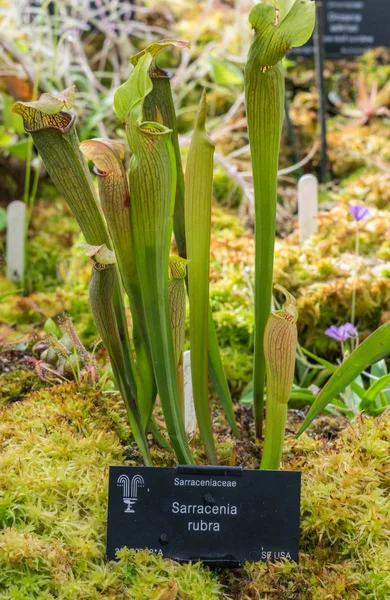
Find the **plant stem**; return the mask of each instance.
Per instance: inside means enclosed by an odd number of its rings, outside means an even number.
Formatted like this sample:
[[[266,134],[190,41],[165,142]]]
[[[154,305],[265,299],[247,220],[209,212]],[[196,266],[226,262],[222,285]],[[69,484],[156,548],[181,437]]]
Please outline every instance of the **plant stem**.
[[[208,318],[209,296],[209,271],[211,210],[214,146],[205,131],[206,111],[206,97],[203,91],[187,161],[185,183],[185,226],[187,245],[189,291],[191,367],[195,409],[200,433],[209,461],[213,464],[217,464],[217,457],[214,444],[208,397],[208,337],[209,323]]]
[[[267,402],[267,408],[265,434],[265,439],[260,469],[265,470],[278,470],[281,462],[288,409],[288,404],[284,403],[272,402]]]
[[[245,69],[245,91],[247,120],[253,172],[255,215],[255,302],[254,363],[254,402],[256,433],[259,438],[262,434],[264,401],[265,363],[263,347],[264,332],[271,308],[277,196],[278,161],[284,114],[285,85],[282,59],[290,48],[304,45],[313,33],[315,21],[315,3],[310,0],[275,0],[272,6],[268,1],[255,4],[249,15],[249,21],[255,32]]]
[[[264,332],[271,308],[273,273],[274,249],[276,226],[277,182],[278,160],[284,110],[284,72],[280,62],[275,67],[262,73],[261,69],[246,68],[246,90],[248,127],[252,156],[255,203],[255,321],[254,344],[254,406],[256,434],[258,438],[262,438],[264,403],[265,368],[263,345]]]
[[[360,250],[359,224],[356,220],[355,241],[355,261],[353,277],[352,304],[351,302],[351,322],[353,326],[355,324],[356,314],[356,297],[357,285],[358,265]]]

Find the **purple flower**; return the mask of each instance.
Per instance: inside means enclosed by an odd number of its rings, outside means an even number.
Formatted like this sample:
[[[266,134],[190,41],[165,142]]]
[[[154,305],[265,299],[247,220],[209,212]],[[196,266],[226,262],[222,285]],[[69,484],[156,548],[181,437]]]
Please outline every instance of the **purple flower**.
[[[350,323],[345,324],[338,327],[333,325],[325,331],[326,335],[338,341],[343,342],[349,338],[358,336],[358,332],[355,326]]]
[[[354,205],[350,204],[349,206],[349,210],[354,219],[359,222],[360,221],[369,218],[372,214],[370,209],[364,206],[358,205]]]

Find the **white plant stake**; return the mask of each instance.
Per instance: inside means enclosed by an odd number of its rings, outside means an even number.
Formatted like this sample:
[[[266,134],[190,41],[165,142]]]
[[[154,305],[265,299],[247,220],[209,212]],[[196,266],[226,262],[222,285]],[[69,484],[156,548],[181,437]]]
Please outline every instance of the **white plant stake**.
[[[185,351],[183,354],[183,364],[184,386],[184,403],[185,425],[185,429],[187,434],[192,436],[195,433],[197,424],[196,418],[192,384],[191,365],[191,360],[190,351]]]
[[[298,183],[298,206],[299,228],[299,235],[301,243],[308,239],[318,231],[318,181],[316,177],[310,173],[301,177]]]
[[[24,251],[25,229],[25,221],[26,209],[25,204],[21,201],[12,201],[7,208],[7,252],[6,256],[7,268],[7,279],[15,281],[22,281],[24,273]]]

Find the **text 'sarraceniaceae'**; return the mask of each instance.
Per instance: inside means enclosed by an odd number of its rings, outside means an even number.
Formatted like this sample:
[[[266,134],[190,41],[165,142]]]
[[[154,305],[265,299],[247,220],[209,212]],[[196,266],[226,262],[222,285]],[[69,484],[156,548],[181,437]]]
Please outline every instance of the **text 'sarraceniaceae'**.
[[[285,87],[282,60],[288,50],[305,44],[313,32],[315,20],[315,2],[311,0],[270,0],[260,2],[254,6],[249,15],[249,20],[254,32],[254,36],[245,70],[245,88],[247,119],[252,163],[255,203],[255,335],[254,378],[253,382],[256,431],[258,438],[262,435],[264,400],[265,364],[263,345],[264,333],[268,317],[271,309],[275,231],[276,225],[277,183],[278,160],[284,110],[284,99]]]

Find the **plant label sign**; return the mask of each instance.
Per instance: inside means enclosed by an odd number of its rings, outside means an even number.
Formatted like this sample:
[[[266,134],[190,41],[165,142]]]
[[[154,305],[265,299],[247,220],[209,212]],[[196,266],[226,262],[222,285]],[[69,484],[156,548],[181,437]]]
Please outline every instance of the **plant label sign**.
[[[301,473],[292,471],[264,471],[244,470],[239,467],[221,467],[179,466],[174,468],[130,467],[110,466],[107,541],[107,557],[115,560],[117,550],[125,546],[132,549],[147,549],[162,556],[180,561],[203,561],[209,564],[232,566],[249,561],[298,560],[300,517],[300,495]]]
[[[6,257],[7,267],[7,279],[13,281],[22,281],[24,272],[24,251],[25,229],[26,205],[21,201],[14,201],[9,204],[7,211],[7,253]]]
[[[327,58],[340,58],[360,55],[370,49],[381,46],[389,47],[390,41],[388,30],[388,24],[390,20],[390,0],[321,0],[324,7],[324,32],[325,52]],[[305,46],[291,50],[290,55],[306,56],[313,55],[313,44],[311,39]]]
[[[318,231],[318,180],[313,174],[306,174],[299,179],[298,184],[298,210],[299,234],[300,242],[302,243],[308,239]]]

